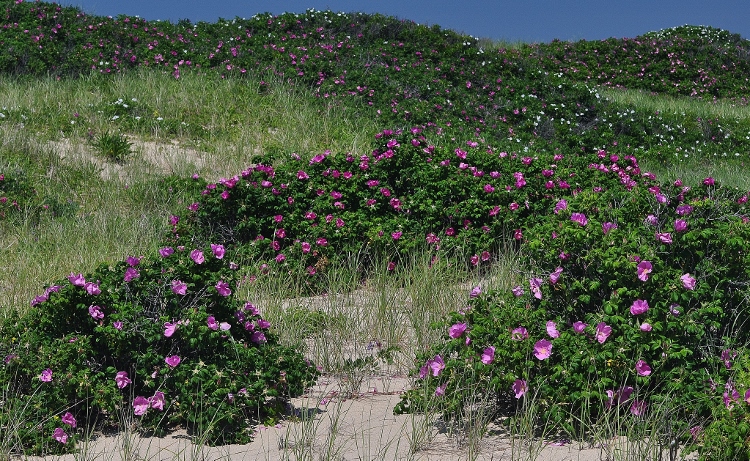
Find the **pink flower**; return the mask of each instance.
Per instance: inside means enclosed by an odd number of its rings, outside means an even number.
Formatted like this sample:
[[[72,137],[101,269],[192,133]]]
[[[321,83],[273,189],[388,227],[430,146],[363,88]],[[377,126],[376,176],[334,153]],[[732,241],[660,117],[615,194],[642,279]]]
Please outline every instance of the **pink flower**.
[[[554,208],[554,212],[555,214],[559,214],[559,212],[567,209],[567,201],[564,199],[560,199],[556,204]]]
[[[164,393],[160,391],[156,391],[153,397],[150,397],[148,400],[150,404],[150,407],[156,409],[160,411],[164,410],[165,401],[165,397]]]
[[[644,332],[648,332],[652,331],[652,326],[648,323],[645,322],[640,325],[640,330]]]
[[[682,232],[686,230],[687,230],[687,222],[681,219],[677,219],[674,223],[674,228],[676,232]]]
[[[452,325],[449,330],[449,336],[452,338],[458,338],[462,336],[466,330],[467,328],[467,324],[465,323],[458,323],[453,325]]]
[[[530,288],[535,298],[540,300],[542,299],[542,295],[541,290],[542,279],[538,278],[532,278],[530,281]]]
[[[515,399],[520,399],[528,390],[526,381],[521,379],[516,379],[512,386],[512,390],[515,394]]]
[[[139,277],[140,275],[138,270],[132,267],[128,267],[125,272],[124,276],[124,280],[126,283],[131,281],[134,279]]]
[[[494,346],[490,346],[486,348],[485,348],[482,354],[481,355],[481,362],[486,365],[487,365],[491,364],[494,360],[495,354],[495,348]]]
[[[164,247],[159,250],[159,253],[162,258],[165,258],[169,256],[174,253],[174,249],[171,247]]]
[[[634,301],[630,308],[631,315],[640,315],[648,311],[649,307],[647,301],[638,299]]]
[[[171,283],[173,293],[179,295],[185,295],[187,290],[187,284],[179,280],[173,280]]]
[[[73,415],[69,412],[66,412],[63,416],[61,420],[63,423],[75,428],[77,424],[76,420]]]
[[[100,307],[95,305],[91,305],[88,309],[90,316],[96,320],[100,320],[104,318],[104,313],[102,312]]]
[[[633,393],[634,389],[632,386],[625,386],[619,390],[620,401],[627,401]]]
[[[656,233],[656,238],[661,242],[667,244],[672,244],[672,238],[670,233]]]
[[[76,286],[83,287],[87,284],[84,277],[81,273],[77,274],[71,273],[68,277],[68,279],[72,285]]]
[[[556,324],[554,321],[550,320],[546,323],[546,330],[549,336],[554,339],[559,337],[560,335],[559,331],[556,328]]]
[[[172,355],[174,356],[169,356],[165,358],[165,362],[171,367],[173,368],[177,366],[181,361],[180,357],[176,355]]]
[[[610,222],[606,222],[602,224],[602,230],[604,235],[608,234],[610,231],[618,228],[617,224]]]
[[[62,428],[58,427],[53,431],[53,439],[63,444],[66,444],[68,440],[68,434],[66,434]]]
[[[197,264],[202,264],[205,260],[205,258],[203,252],[197,249],[194,249],[190,254],[191,259]]]
[[[132,405],[134,409],[134,413],[136,416],[140,416],[144,415],[147,411],[150,405],[149,401],[143,396],[138,396],[133,401]]]
[[[178,326],[178,323],[174,323],[166,322],[164,324],[165,331],[164,332],[164,336],[167,337],[171,337],[175,332]]]
[[[638,374],[638,375],[642,376],[646,376],[650,375],[652,370],[651,369],[649,365],[644,361],[640,360],[636,363],[635,367]]]
[[[445,391],[447,386],[447,382],[437,387],[434,394],[439,397],[445,395]]]
[[[131,256],[129,256],[126,258],[126,262],[129,266],[134,267],[140,264],[140,258]]]
[[[267,339],[262,331],[254,331],[251,335],[251,341],[257,344],[263,344],[267,342]]]
[[[232,292],[228,284],[222,280],[221,280],[216,283],[215,287],[220,295],[225,297],[230,296]]]
[[[98,284],[98,281],[97,283],[91,282],[86,282],[85,287],[86,290],[88,294],[93,296],[101,294],[101,290]]]
[[[684,288],[688,290],[694,290],[696,285],[696,279],[693,277],[688,273],[681,276],[680,279],[682,283]]]
[[[641,401],[636,399],[634,399],[630,408],[630,413],[636,416],[642,415],[645,412],[647,405],[645,401]]]
[[[616,403],[617,395],[614,390],[609,389],[605,391],[608,397],[607,401],[605,404],[605,409],[609,409]]]
[[[639,263],[637,267],[637,275],[639,280],[644,281],[648,281],[649,275],[652,271],[652,265],[650,261],[646,261],[644,260]]]
[[[387,269],[388,271],[392,271],[395,270],[396,266],[396,263],[392,261],[389,261],[387,265]]]
[[[428,359],[428,366],[432,371],[432,375],[435,377],[439,376],[442,371],[445,367],[444,361],[440,355],[436,355],[433,359]]]
[[[282,263],[286,258],[284,254],[280,253],[275,258],[275,259],[277,263]]]
[[[123,324],[123,322],[121,321],[116,321],[111,325],[117,330],[122,330]]]
[[[693,211],[694,207],[690,205],[681,205],[676,208],[676,214],[677,214],[681,216],[686,216],[690,215]]]
[[[482,291],[480,286],[475,286],[471,291],[469,296],[473,299],[474,298],[476,298],[480,295]]]
[[[309,175],[305,172],[302,170],[298,170],[297,176],[298,180],[305,180],[309,178]]]
[[[524,293],[524,291],[522,287],[520,286],[516,286],[510,291],[517,297],[519,297],[523,295]]]
[[[579,224],[580,226],[584,227],[588,224],[587,217],[582,213],[572,213],[570,219],[570,220],[575,222]]]
[[[118,388],[121,389],[125,388],[126,386],[132,382],[128,377],[128,373],[125,371],[118,371],[115,377],[115,381]]]
[[[597,341],[601,344],[603,344],[611,334],[612,330],[611,326],[606,325],[603,321],[597,324],[595,335]]]
[[[221,259],[223,258],[225,253],[225,249],[223,245],[217,244],[211,244],[210,246],[212,251],[214,255],[217,259]]]
[[[394,240],[398,240],[402,235],[402,232],[398,231],[397,232],[393,232],[391,235]]]
[[[730,349],[726,349],[722,351],[721,355],[721,359],[724,363],[727,369],[731,369],[732,365],[731,359],[732,359],[738,354]]]
[[[515,172],[513,175],[516,180],[515,185],[516,188],[519,189],[526,185],[527,183],[522,173],[520,172]]]
[[[558,282],[561,275],[563,271],[563,267],[557,267],[554,272],[551,273],[549,277],[550,282],[554,285]]]
[[[726,408],[730,410],[734,407],[734,403],[740,400],[740,395],[733,383],[730,380],[725,386],[726,390],[723,394],[723,400]]]
[[[575,332],[579,334],[583,333],[585,329],[588,325],[580,321],[576,321],[573,325],[573,328]]]
[[[219,329],[219,325],[216,321],[214,316],[209,316],[207,319],[207,324],[210,329],[215,331]]]
[[[528,338],[529,336],[527,329],[521,326],[518,327],[512,330],[511,335],[511,339],[516,341],[520,341]]]
[[[326,239],[321,237],[316,240],[317,245],[322,246],[327,246],[328,243]]]
[[[540,360],[544,360],[550,357],[552,349],[552,343],[545,339],[543,339],[536,342],[534,346],[534,354],[536,358]]]

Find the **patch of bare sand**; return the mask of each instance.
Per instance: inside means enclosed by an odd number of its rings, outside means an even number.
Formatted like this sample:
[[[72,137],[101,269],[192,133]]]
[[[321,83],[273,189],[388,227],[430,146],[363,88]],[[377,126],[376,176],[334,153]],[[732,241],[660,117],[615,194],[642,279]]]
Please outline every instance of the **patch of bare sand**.
[[[184,173],[187,166],[191,166],[195,171],[203,170],[213,163],[211,154],[181,145],[179,141],[173,140],[168,143],[159,143],[152,141],[145,141],[132,137],[127,139],[132,143],[132,158],[140,161],[140,166],[148,169],[152,172],[158,172],[162,174],[177,174]],[[74,162],[89,162],[95,166],[104,180],[117,178],[126,182],[135,167],[132,162],[121,164],[108,161],[96,155],[94,149],[86,143],[67,138],[56,141],[49,141],[48,146],[55,150],[62,159]]]
[[[256,428],[254,442],[243,445],[229,445],[210,447],[194,443],[195,438],[181,429],[163,438],[121,434],[109,436],[97,435],[84,447],[81,454],[41,458],[28,458],[35,460],[77,461],[81,459],[94,460],[123,461],[133,459],[155,461],[182,460],[226,460],[230,461],[320,459],[343,460],[398,460],[433,461],[470,459],[467,446],[423,415],[394,415],[392,409],[399,400],[399,396],[408,386],[408,379],[401,377],[380,376],[369,379],[361,388],[362,392],[353,398],[340,398],[341,382],[324,376],[305,396],[292,400],[292,409],[290,418],[276,426]],[[511,440],[506,436],[491,435],[480,440],[471,459],[483,460],[530,459],[516,446],[514,458]],[[556,446],[539,441],[540,454],[535,459],[541,461],[600,460],[600,449],[580,449],[573,446]]]

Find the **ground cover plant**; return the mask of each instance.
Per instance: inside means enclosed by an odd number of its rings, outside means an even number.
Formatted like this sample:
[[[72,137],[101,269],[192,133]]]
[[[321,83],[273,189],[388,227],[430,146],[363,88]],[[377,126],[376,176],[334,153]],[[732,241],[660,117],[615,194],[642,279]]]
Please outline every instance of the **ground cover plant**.
[[[300,395],[322,369],[357,383],[357,374],[401,355],[416,380],[396,411],[438,413],[466,428],[476,412],[536,435],[595,440],[626,434],[662,447],[688,443],[703,457],[747,457],[746,435],[747,184],[737,172],[749,160],[750,124],[742,97],[747,88],[747,41],[728,32],[690,26],[608,41],[485,47],[487,41],[379,15],[309,11],[196,24],[156,22],[124,16],[106,19],[54,4],[4,1],[0,41],[4,84],[0,109],[0,223],[6,248],[56,247],[47,235],[56,228],[77,234],[111,207],[123,216],[101,229],[148,227],[111,253],[95,254],[84,268],[62,266],[23,297],[4,298],[0,374],[4,395],[0,423],[14,429],[0,443],[5,451],[65,452],[95,424],[118,427],[117,414],[134,413],[141,428],[156,433],[183,425],[212,443],[248,440],[253,425],[278,421],[289,398]],[[270,287],[288,297],[346,293],[374,283],[409,292],[419,271],[456,272],[451,284],[485,279],[447,315],[446,305],[405,317],[376,314],[358,322],[371,351],[363,356],[317,353],[313,364],[301,351],[332,350],[324,344],[356,325],[348,312],[291,310],[247,301]],[[155,173],[140,143],[170,139],[204,152]],[[47,146],[93,140],[118,169],[90,159],[71,165]],[[41,84],[46,92],[79,95],[70,104],[36,96],[27,88]],[[307,324],[305,338],[291,337],[275,325]],[[526,261],[497,275],[496,268],[510,253]],[[672,99],[630,98],[635,89],[656,92]],[[696,170],[692,178],[661,180],[678,169]],[[85,240],[64,250],[76,255],[91,244]],[[18,284],[8,268],[0,290]],[[246,104],[217,103],[225,92]],[[734,108],[717,112],[714,99]],[[626,87],[627,94],[596,86]],[[441,319],[431,326],[416,317]]]

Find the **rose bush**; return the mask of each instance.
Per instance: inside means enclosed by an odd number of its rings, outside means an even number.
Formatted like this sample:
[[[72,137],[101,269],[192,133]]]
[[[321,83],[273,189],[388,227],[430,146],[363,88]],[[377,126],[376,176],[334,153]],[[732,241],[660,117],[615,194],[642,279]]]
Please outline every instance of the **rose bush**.
[[[33,299],[32,307],[23,317],[12,316],[4,321],[0,355],[4,358],[0,380],[7,387],[13,407],[25,409],[19,414],[0,413],[0,418],[16,417],[17,421],[1,421],[5,424],[18,424],[20,443],[32,452],[66,452],[73,444],[49,445],[50,436],[62,429],[50,413],[64,410],[74,416],[80,427],[118,426],[118,415],[133,411],[141,428],[159,434],[179,425],[204,436],[209,443],[245,442],[252,437],[253,426],[278,420],[289,398],[300,395],[315,380],[318,370],[295,350],[279,345],[268,321],[263,318],[259,308],[234,297],[238,279],[233,250],[215,244],[204,247],[163,247],[159,255],[130,258],[114,265],[104,265],[91,274],[71,274]],[[67,434],[74,440],[76,432],[69,428]]]
[[[446,333],[456,321],[467,326],[462,338],[451,338],[422,355],[419,363],[429,363],[438,354],[446,360],[439,374],[416,373],[430,391],[419,385],[404,396],[396,411],[419,411],[439,388],[446,413],[456,415],[469,400],[484,394],[490,401],[509,402],[531,395],[543,411],[543,419],[569,435],[584,434],[620,405],[635,416],[658,411],[672,416],[671,436],[688,440],[690,429],[717,408],[714,389],[731,383],[726,362],[727,350],[748,340],[744,319],[747,315],[748,255],[745,243],[750,236],[745,197],[708,181],[696,189],[679,185],[659,185],[646,174],[626,188],[614,188],[599,192],[586,190],[565,198],[565,208],[558,206],[535,225],[524,230],[525,240],[521,250],[536,263],[526,285],[510,292],[490,292],[470,301],[471,308],[446,320]],[[603,163],[593,169],[617,175],[622,171],[616,164]],[[485,350],[493,348],[493,360],[486,359]],[[513,405],[500,410],[513,413]],[[740,394],[747,391],[736,381]]]

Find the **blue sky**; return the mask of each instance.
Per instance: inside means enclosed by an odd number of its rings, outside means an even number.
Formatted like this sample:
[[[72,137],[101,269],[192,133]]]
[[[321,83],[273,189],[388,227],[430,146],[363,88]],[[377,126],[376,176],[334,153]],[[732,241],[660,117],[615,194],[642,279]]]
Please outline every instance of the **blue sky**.
[[[63,0],[57,3],[76,6],[88,13],[106,16],[122,14],[137,15],[148,20],[160,19],[174,21],[185,18],[194,22],[201,21],[213,22],[220,18],[249,17],[257,13],[303,12],[310,7],[319,10],[376,12],[431,25],[435,24],[477,37],[532,42],[548,42],[555,38],[563,40],[596,40],[611,37],[634,37],[646,32],[687,24],[711,26],[728,30],[750,40],[750,1],[746,0],[509,0],[377,0],[373,1],[313,0],[262,1],[250,0]]]

